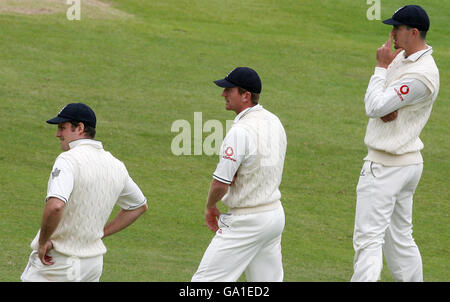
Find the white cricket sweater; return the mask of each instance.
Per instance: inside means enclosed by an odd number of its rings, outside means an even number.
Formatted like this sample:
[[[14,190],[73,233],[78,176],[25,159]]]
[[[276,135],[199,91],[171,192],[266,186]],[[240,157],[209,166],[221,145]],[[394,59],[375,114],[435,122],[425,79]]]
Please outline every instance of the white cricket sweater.
[[[222,201],[230,210],[230,212],[237,208],[241,209],[258,207],[266,205],[276,205],[280,203],[281,194],[279,190],[279,186],[281,182],[287,143],[286,134],[284,129],[279,119],[272,113],[261,107],[250,111],[243,116],[239,120],[234,126],[243,127],[252,135],[257,146],[256,154],[251,154],[256,157],[248,164],[244,162],[241,164],[236,173],[236,180],[229,188],[228,193],[223,197]]]
[[[76,147],[60,154],[59,156],[71,163],[74,168],[74,183],[73,190],[68,201],[65,206],[60,223],[50,239],[55,250],[63,254],[80,257],[92,257],[106,253],[106,248],[102,241],[104,227],[120,194],[125,186],[129,176],[124,164],[102,148],[101,144],[78,144]],[[31,244],[32,249],[37,250],[40,230]]]
[[[406,78],[411,79],[417,79],[424,83],[430,91],[430,95],[420,102],[411,105],[407,105],[399,109],[397,118],[393,121],[385,123],[379,118],[370,118],[367,127],[364,141],[368,148],[368,155],[363,159],[381,163],[388,166],[396,166],[414,164],[424,162],[420,153],[424,146],[419,136],[430,116],[433,104],[437,96],[439,89],[439,73],[433,57],[431,56],[432,50],[430,46],[427,51],[425,51],[413,59],[404,58],[404,51],[400,52],[389,66],[387,70],[385,87],[389,87],[391,84]]]

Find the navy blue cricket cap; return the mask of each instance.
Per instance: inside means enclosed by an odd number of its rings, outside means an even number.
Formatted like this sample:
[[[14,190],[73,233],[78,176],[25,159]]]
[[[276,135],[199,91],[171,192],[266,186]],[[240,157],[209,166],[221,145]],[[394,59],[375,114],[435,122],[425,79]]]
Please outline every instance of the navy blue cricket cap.
[[[428,31],[430,24],[429,18],[427,14],[423,8],[417,5],[408,5],[398,9],[391,18],[381,21],[385,24],[397,26],[395,25],[406,25],[413,28],[416,28],[421,31]]]
[[[223,79],[217,80],[213,82],[218,86],[225,88],[240,87],[250,92],[260,94],[262,89],[262,84],[260,79],[257,73],[252,69],[248,67],[237,67],[232,71]]]
[[[73,121],[78,122],[82,122],[86,125],[95,128],[96,126],[96,117],[94,111],[90,107],[85,104],[81,103],[70,103],[63,108],[58,114],[57,116],[47,121],[47,123],[52,124],[56,124]]]

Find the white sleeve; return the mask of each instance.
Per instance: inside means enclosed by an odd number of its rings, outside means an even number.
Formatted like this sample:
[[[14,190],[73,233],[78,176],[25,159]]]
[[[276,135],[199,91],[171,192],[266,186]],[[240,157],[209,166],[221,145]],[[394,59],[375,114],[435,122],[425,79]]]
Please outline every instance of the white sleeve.
[[[238,169],[242,162],[245,158],[248,153],[248,144],[249,140],[247,131],[240,127],[235,126],[230,129],[225,138],[221,146],[219,155],[220,157],[219,162],[213,175],[213,178],[223,183],[227,184],[231,184],[236,173]]]
[[[71,164],[67,161],[59,157],[55,161],[49,178],[47,192],[46,201],[51,197],[55,197],[61,200],[66,203],[68,201],[73,189],[74,179],[73,172],[73,168]]]
[[[375,71],[370,80],[365,96],[365,109],[368,117],[376,118],[384,116],[407,105],[411,105],[419,102],[429,95],[431,92],[424,83],[417,79],[406,78],[395,82],[385,89],[386,76],[387,70],[384,68],[376,67]]]
[[[117,202],[118,206],[125,210],[132,210],[140,207],[146,204],[147,200],[138,186],[131,177],[128,177],[127,183],[121,193]]]

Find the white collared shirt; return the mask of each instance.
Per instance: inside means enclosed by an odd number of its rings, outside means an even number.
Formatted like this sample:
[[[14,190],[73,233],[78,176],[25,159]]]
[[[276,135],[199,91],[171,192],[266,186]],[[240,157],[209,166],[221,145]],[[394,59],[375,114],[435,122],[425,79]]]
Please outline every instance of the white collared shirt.
[[[254,156],[257,152],[257,147],[256,142],[252,135],[245,129],[235,124],[245,115],[252,110],[258,110],[264,108],[259,104],[252,107],[247,108],[239,113],[234,120],[233,126],[226,135],[222,143],[220,150],[220,159],[213,176],[213,178],[223,183],[231,184],[236,173],[240,165],[244,163],[249,165],[254,160]]]
[[[70,149],[74,149],[77,146],[81,145],[86,144],[97,147],[98,148],[103,148],[102,142],[91,139],[79,139],[77,140],[76,140],[69,142],[69,145]]]
[[[423,82],[417,79],[407,78],[402,79],[393,83],[389,86],[385,87],[387,71],[387,68],[375,67],[375,71],[370,80],[365,96],[365,106],[367,117],[376,118],[382,117],[399,109],[407,105],[416,104],[431,94],[431,92]],[[428,52],[432,53],[432,47],[427,45],[427,48],[410,55],[406,58],[404,58],[404,50],[399,55],[403,56],[402,61],[408,61],[415,62],[424,54]]]
[[[73,190],[74,180],[74,168],[70,162],[59,156],[55,161],[49,179],[46,200],[47,200],[51,197],[55,197],[67,203]],[[143,205],[143,203],[147,200],[140,189],[130,176],[128,181],[119,198],[117,203],[121,208],[129,210]],[[81,145],[89,145],[103,149],[102,142],[91,139],[79,139],[69,143],[70,149],[73,149]]]

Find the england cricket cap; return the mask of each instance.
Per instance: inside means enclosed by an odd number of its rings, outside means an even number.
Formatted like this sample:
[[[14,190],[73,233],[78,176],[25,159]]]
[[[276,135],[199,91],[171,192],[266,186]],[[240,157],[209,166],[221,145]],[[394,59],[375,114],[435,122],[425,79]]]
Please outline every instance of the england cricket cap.
[[[406,25],[413,28],[416,28],[421,31],[428,31],[430,24],[429,18],[427,14],[423,8],[417,5],[408,5],[403,7],[402,7],[395,12],[392,18],[382,21],[384,24],[393,25]]]
[[[217,80],[213,82],[218,86],[225,88],[240,87],[250,92],[259,94],[262,89],[262,84],[260,79],[257,73],[252,69],[248,67],[237,67],[232,71],[223,79]]]
[[[58,114],[57,116],[47,121],[47,123],[52,124],[56,124],[73,121],[78,122],[82,122],[86,125],[95,128],[96,126],[96,117],[94,111],[88,106],[82,103],[70,103],[63,108]]]

